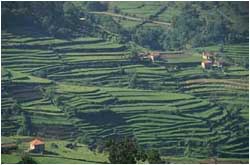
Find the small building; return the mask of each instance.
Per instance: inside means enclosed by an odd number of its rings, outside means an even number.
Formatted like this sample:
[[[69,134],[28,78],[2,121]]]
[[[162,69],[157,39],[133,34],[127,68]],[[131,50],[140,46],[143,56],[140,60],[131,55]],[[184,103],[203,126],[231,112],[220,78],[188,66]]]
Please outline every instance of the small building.
[[[142,53],[138,53],[138,58],[139,56],[140,60],[147,60],[148,59],[152,61],[153,62],[155,62],[155,60],[160,59],[161,54],[159,53],[161,52],[140,52]]]
[[[206,60],[207,61],[202,61],[201,63],[201,67],[204,69],[208,69],[212,67],[213,64],[212,61]]]
[[[30,142],[30,146],[29,151],[35,153],[43,153],[45,149],[45,144],[43,140],[36,138]]]
[[[158,52],[151,52],[149,55],[149,57],[151,60],[153,62],[158,59],[160,58],[160,53]]]
[[[216,53],[210,52],[203,52],[202,54],[202,58],[205,60],[212,60],[214,58],[215,54]]]

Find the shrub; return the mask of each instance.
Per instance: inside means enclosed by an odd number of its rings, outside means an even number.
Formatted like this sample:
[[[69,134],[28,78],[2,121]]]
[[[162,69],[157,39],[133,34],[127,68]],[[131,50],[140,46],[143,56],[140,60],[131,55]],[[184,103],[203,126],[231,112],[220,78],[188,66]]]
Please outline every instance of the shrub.
[[[58,148],[60,147],[56,144],[55,143],[51,143],[51,148],[57,149]]]
[[[158,151],[154,149],[153,150],[149,150],[147,153],[147,158],[149,163],[152,164],[161,164],[165,163],[160,157],[160,155]]]
[[[37,162],[29,155],[27,154],[29,153],[23,153],[21,157],[21,161],[17,164],[37,164]]]
[[[108,148],[109,155],[109,159],[110,163],[115,164],[135,164],[136,162],[136,160],[140,160],[138,153],[138,150],[136,142],[135,143],[134,139],[128,138],[123,138],[125,139],[117,140],[110,140],[106,143],[106,147]]]
[[[65,145],[65,147],[71,149],[75,149],[76,147],[76,143],[69,143]]]
[[[106,3],[95,1],[91,1],[93,2],[87,2],[86,8],[88,9],[86,10],[93,11],[106,11],[108,8],[108,4]]]

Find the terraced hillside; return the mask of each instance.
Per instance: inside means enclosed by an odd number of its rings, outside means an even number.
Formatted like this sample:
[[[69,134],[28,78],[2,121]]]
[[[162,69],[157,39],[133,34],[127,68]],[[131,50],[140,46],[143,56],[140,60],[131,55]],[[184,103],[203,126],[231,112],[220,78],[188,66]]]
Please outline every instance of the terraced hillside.
[[[146,62],[132,62],[127,58],[129,51],[128,46],[97,38],[86,37],[69,40],[57,39],[40,34],[15,33],[4,31],[2,37],[2,135],[15,135],[22,122],[21,113],[26,112],[31,118],[33,130],[33,135],[57,139],[72,140],[81,139],[86,142],[118,134],[123,135],[134,135],[141,146],[159,149],[161,154],[167,156],[180,156],[204,158],[210,156],[211,152],[215,152],[220,158],[248,158],[248,122],[249,118],[248,113],[248,83],[249,70],[239,66],[230,66],[223,71],[203,71],[200,66],[201,56],[197,52],[181,57],[174,56],[164,61],[152,63]],[[234,55],[235,60],[242,55],[246,56],[247,44],[233,46],[243,50],[243,54],[237,51],[232,51],[232,45],[225,47],[225,55]]]

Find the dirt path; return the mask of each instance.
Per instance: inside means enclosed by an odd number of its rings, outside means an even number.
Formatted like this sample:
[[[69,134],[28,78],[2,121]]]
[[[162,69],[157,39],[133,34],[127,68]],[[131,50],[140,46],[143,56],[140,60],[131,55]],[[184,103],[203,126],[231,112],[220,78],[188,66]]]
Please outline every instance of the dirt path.
[[[91,12],[89,13],[104,15],[110,15],[108,16],[123,18],[134,21],[144,21],[147,19],[137,17],[127,16],[119,14],[117,14],[109,12]],[[171,26],[171,23],[164,22],[158,21],[152,21],[150,20],[151,23],[162,25],[167,26]]]

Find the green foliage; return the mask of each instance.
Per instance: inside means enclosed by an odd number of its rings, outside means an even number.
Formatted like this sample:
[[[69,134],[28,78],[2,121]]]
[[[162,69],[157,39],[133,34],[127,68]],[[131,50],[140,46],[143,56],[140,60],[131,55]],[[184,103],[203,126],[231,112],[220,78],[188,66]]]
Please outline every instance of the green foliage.
[[[129,47],[129,55],[128,53],[129,57],[128,58],[132,61],[136,61],[138,57],[139,50],[135,44],[131,44]]]
[[[56,143],[51,143],[51,148],[56,149],[59,147]]]
[[[160,155],[158,151],[154,149],[147,151],[147,159],[150,164],[164,164],[165,163],[160,157]]]
[[[168,59],[168,63],[164,61],[163,64],[175,63],[182,69],[169,68],[171,73],[166,73],[166,69],[159,63],[152,65],[145,63],[133,63],[120,56],[129,53],[122,45],[91,38],[79,38],[71,40],[60,40],[45,36],[34,37],[25,32],[20,35],[13,32],[2,32],[3,43],[2,52],[4,54],[3,63],[13,74],[12,84],[6,84],[3,80],[3,87],[2,112],[8,112],[12,105],[12,97],[19,100],[23,109],[32,115],[32,123],[39,125],[49,125],[59,127],[61,138],[87,137],[84,143],[88,144],[92,137],[101,137],[112,134],[112,128],[117,128],[117,132],[126,133],[134,132],[140,144],[147,146],[154,145],[154,148],[161,149],[161,153],[167,154],[169,150],[181,157],[184,149],[187,157],[194,157],[207,156],[209,146],[205,145],[204,154],[199,152],[203,145],[200,144],[204,137],[209,138],[213,143],[222,142],[223,149],[218,150],[221,157],[248,157],[248,151],[248,80],[248,70],[239,66],[235,67],[228,66],[224,77],[219,75],[210,75],[211,82],[206,80],[208,76],[200,69],[200,53],[190,57],[184,50],[184,57]],[[161,36],[156,32],[150,32],[151,37],[147,36],[142,41],[150,47],[149,39],[154,38],[158,41],[152,41],[166,49],[173,49],[178,47],[189,48],[199,43],[199,39],[194,32],[190,32],[190,27],[193,23],[186,22],[185,26],[189,26],[189,30],[182,27],[186,34],[177,34],[182,32],[171,28],[165,33],[165,27]],[[222,56],[230,56],[234,60],[238,58],[239,62],[248,61],[248,44],[229,45],[225,44]],[[20,115],[11,115],[7,118],[3,117],[2,124],[2,132],[7,134],[16,133],[16,121],[20,121]],[[208,100],[230,104],[245,105],[236,112],[232,107],[228,112],[214,104],[208,104]],[[29,75],[33,70],[48,70],[47,80]],[[63,6],[66,17],[74,17],[75,3]],[[115,25],[116,17],[102,19],[104,28]],[[35,99],[41,95],[36,88],[38,84],[43,85],[46,93],[44,99]],[[181,142],[189,135],[192,143],[189,148]],[[136,27],[140,30],[151,31],[151,28],[145,28],[146,24]],[[62,58],[70,62],[68,66],[63,67],[61,62]],[[180,93],[176,88],[183,86],[185,90],[185,95]],[[47,45],[53,45],[55,49],[54,53],[47,49]],[[57,91],[51,92],[46,90],[51,86],[55,86]],[[50,78],[56,83],[39,84],[44,80],[48,82]],[[121,82],[123,88],[115,88],[117,80]],[[81,17],[88,19],[93,16],[81,13]],[[199,10],[198,5],[194,12],[201,14],[205,9]],[[131,89],[125,88],[131,78],[130,86],[138,89]],[[57,131],[47,131],[54,136],[59,136]],[[130,54],[134,57],[140,51],[136,50]],[[105,111],[104,105],[109,105],[109,112]],[[191,20],[196,26],[197,16]],[[196,58],[196,61],[190,62],[189,57]],[[215,98],[210,97],[214,93],[218,93]],[[58,49],[58,59],[54,56]],[[199,26],[193,28],[200,32]],[[209,19],[211,13],[203,19]],[[136,77],[128,73],[137,73]],[[138,151],[137,155],[146,155]],[[64,150],[64,143],[59,150]],[[103,25],[95,24],[95,28],[101,26]],[[211,43],[204,39],[205,44]],[[185,36],[184,40],[177,38]],[[66,56],[61,56],[64,50]],[[164,85],[159,84],[163,79]],[[71,153],[66,150],[65,155]],[[91,114],[100,114],[92,117]],[[220,41],[225,37],[219,37]],[[126,69],[126,73],[121,75]],[[239,117],[244,115],[244,119]],[[176,144],[179,140],[181,144]],[[216,130],[220,132],[215,134]],[[215,42],[218,41],[213,37]]]
[[[37,164],[37,162],[27,153],[23,153],[21,157],[21,161],[17,164]]]
[[[111,9],[113,13],[117,13],[117,14],[121,12],[119,8],[116,6],[115,6]]]
[[[67,37],[72,36],[73,30],[77,31],[80,27],[79,14],[79,9],[74,6],[72,2],[37,2],[6,2],[3,4],[4,12],[3,23],[5,28],[12,26],[15,24],[23,26],[33,26],[37,27],[41,30],[45,31],[51,35],[59,37]],[[7,20],[14,19],[14,22]]]
[[[107,142],[106,145],[107,149],[109,153],[109,159],[110,163],[115,164],[134,164],[138,161],[144,159],[145,161],[145,159],[142,153],[138,154],[139,153],[137,145],[134,139],[126,137],[120,140],[116,140],[112,139]]]
[[[132,37],[134,42],[138,43],[138,44],[150,49],[158,50],[162,49],[161,43],[162,33],[163,35],[163,30],[160,28],[140,28],[136,29],[135,33],[133,33]]]
[[[92,11],[106,11],[108,8],[108,4],[104,2],[93,1],[89,1],[88,3],[87,1],[86,8],[87,10]]]

